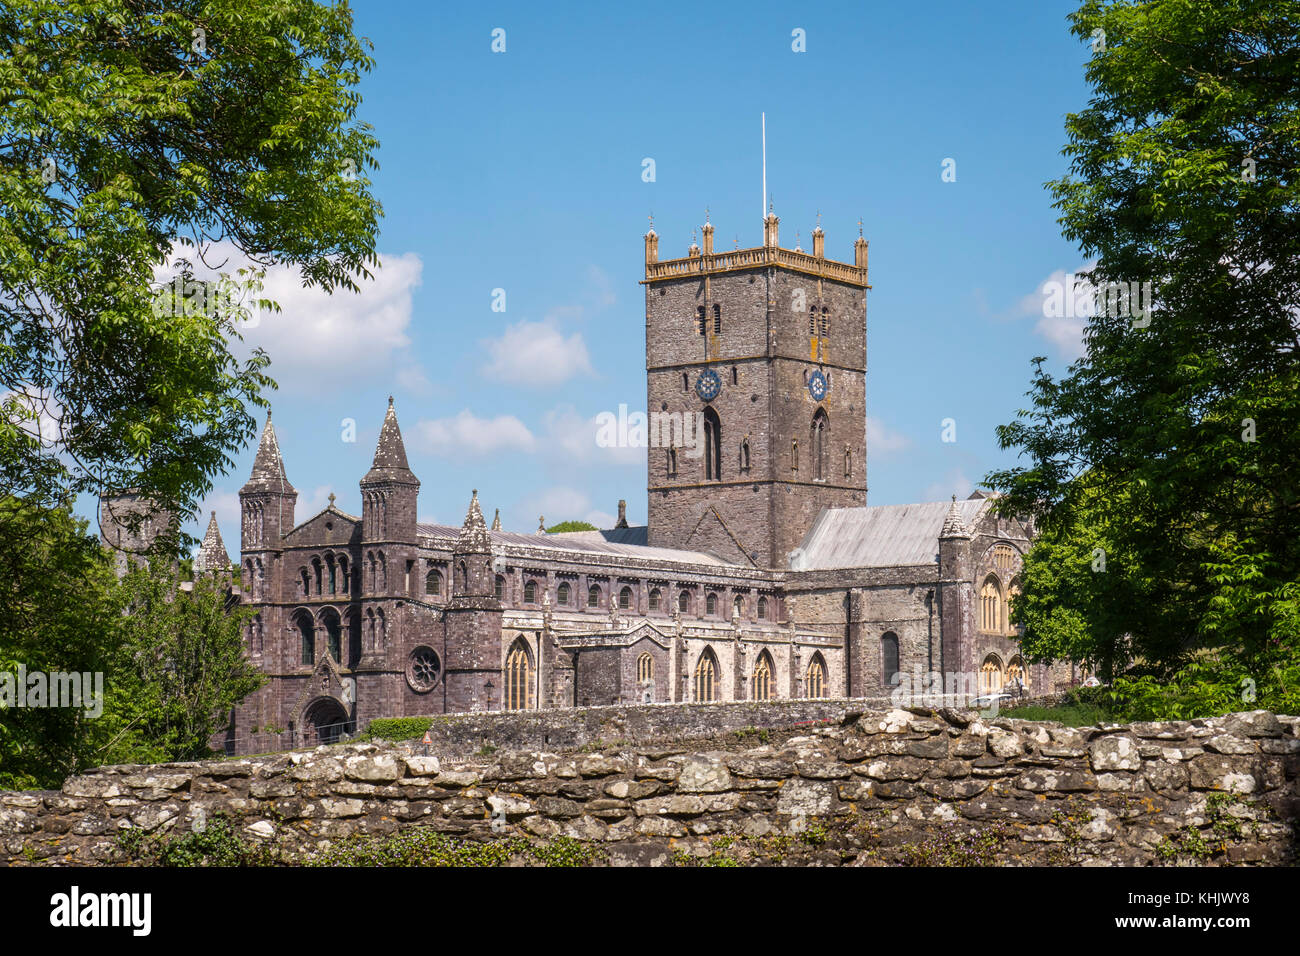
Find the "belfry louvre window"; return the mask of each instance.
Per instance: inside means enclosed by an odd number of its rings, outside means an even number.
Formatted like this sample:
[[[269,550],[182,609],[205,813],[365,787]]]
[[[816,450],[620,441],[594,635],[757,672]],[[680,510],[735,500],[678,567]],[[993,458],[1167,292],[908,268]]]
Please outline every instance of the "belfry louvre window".
[[[768,655],[765,651],[759,658],[754,670],[752,682],[754,700],[769,700],[771,696],[771,685],[772,671],[771,662]]]
[[[717,690],[717,662],[711,650],[706,648],[697,662],[694,675],[694,697],[697,702],[715,701]]]
[[[810,698],[820,698],[825,696],[825,686],[826,678],[825,667],[820,655],[815,655],[807,669],[805,682],[806,696]]]
[[[706,480],[721,480],[722,443],[720,418],[717,413],[711,406],[704,410],[705,454],[705,474]]]
[[[698,334],[704,336],[707,332],[707,323],[705,306],[701,305],[697,307],[697,320]]]
[[[828,419],[824,409],[818,409],[812,420],[810,434],[811,454],[814,480],[823,480],[826,474],[825,457],[826,434],[828,430]]]
[[[715,334],[720,334],[722,330],[722,313],[720,304],[714,302],[713,307],[713,330]]]
[[[503,699],[503,707],[507,710],[519,710],[530,709],[533,705],[533,670],[531,658],[526,644],[520,639],[514,643],[507,657]]]

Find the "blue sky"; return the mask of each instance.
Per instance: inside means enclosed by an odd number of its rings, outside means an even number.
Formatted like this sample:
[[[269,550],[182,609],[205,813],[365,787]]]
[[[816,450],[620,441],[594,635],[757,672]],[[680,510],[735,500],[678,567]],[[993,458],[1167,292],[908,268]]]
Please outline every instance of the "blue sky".
[[[354,5],[357,32],[373,41],[377,68],[362,81],[362,114],[382,143],[372,187],[385,208],[378,245],[385,265],[365,294],[324,300],[281,274],[268,287],[285,309],[248,334],[273,356],[274,420],[303,521],[334,491],[343,509],[359,512],[358,481],[368,467],[389,394],[393,394],[413,470],[421,480],[420,518],[458,525],[475,487],[489,516],[499,507],[506,529],[534,531],[538,520],[586,518],[604,525],[624,497],[633,523],[645,522],[644,452],[595,448],[591,420],[603,410],[644,409],[643,235],[652,211],[664,258],[683,256],[708,207],[720,249],[761,245],[760,112],[767,112],[767,178],[785,246],[805,246],[820,210],[830,256],[850,261],[859,217],[872,247],[868,319],[868,503],[888,504],[961,495],[1014,456],[997,451],[994,430],[1023,404],[1034,354],[1047,354],[1058,371],[1079,347],[1077,322],[1043,319],[1039,289],[1048,277],[1080,266],[1079,251],[1062,239],[1044,182],[1063,174],[1063,116],[1087,102],[1082,70],[1090,50],[1067,32],[1068,2],[1025,0],[990,5],[965,2],[781,4],[429,4],[362,0]],[[237,546],[237,493],[255,451],[250,446],[203,506],[217,510],[227,544]],[[941,421],[957,422],[957,442],[941,442]],[[505,29],[506,52],[491,52],[493,29]],[[492,311],[493,289],[505,289],[505,312]],[[947,158],[955,160],[956,182],[940,178]],[[806,53],[791,49],[796,28],[806,35]],[[646,157],[655,162],[655,182],[641,179]],[[345,419],[356,421],[356,441],[347,442]]]

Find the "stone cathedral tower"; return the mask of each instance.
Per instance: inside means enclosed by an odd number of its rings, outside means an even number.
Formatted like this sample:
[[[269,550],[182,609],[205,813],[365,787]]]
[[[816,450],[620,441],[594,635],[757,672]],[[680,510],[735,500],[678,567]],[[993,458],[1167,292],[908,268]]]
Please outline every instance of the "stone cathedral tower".
[[[778,246],[778,216],[768,212],[762,247],[716,252],[713,246],[713,225],[703,225],[703,249],[692,244],[686,258],[659,260],[658,236],[652,227],[645,239],[646,344],[650,438],[648,469],[648,532],[650,545],[713,552],[726,559],[768,568],[783,568],[822,508],[858,506],[866,504],[865,421],[867,241],[859,235],[852,264],[825,258],[825,236],[819,224],[814,230],[812,253]],[[686,416],[681,434],[664,435],[676,412]]]

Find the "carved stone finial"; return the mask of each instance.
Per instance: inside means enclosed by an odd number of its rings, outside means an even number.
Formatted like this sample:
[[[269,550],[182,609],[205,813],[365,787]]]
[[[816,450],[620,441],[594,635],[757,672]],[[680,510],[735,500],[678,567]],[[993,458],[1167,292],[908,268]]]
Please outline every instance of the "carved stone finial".
[[[328,496],[329,505],[330,509],[334,507],[336,498],[335,494],[331,492]]]
[[[544,521],[544,516],[539,516],[539,526],[536,533],[539,534],[547,534]]]

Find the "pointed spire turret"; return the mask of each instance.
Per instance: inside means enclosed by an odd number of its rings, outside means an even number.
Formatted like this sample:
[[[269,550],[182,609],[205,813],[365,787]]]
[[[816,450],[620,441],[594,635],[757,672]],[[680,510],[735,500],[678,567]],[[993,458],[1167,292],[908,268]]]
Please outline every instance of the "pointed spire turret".
[[[490,531],[502,531],[499,508],[495,510],[494,518]]]
[[[272,491],[277,493],[294,491],[287,478],[285,468],[269,411],[249,479],[240,492]]]
[[[409,466],[393,403],[393,398],[389,395],[389,403],[381,429],[371,469],[363,479],[363,483],[383,480],[419,483]]]
[[[477,490],[473,489],[472,497],[455,549],[457,553],[484,552],[490,552],[490,542],[486,525],[477,496]]]
[[[200,548],[194,560],[194,570],[202,572],[224,570],[231,567],[231,562],[220,533],[214,510],[210,517],[210,521]]]
[[[954,493],[950,508],[945,518],[939,538],[971,538],[971,533],[964,524],[960,511],[956,503],[956,497]]]

